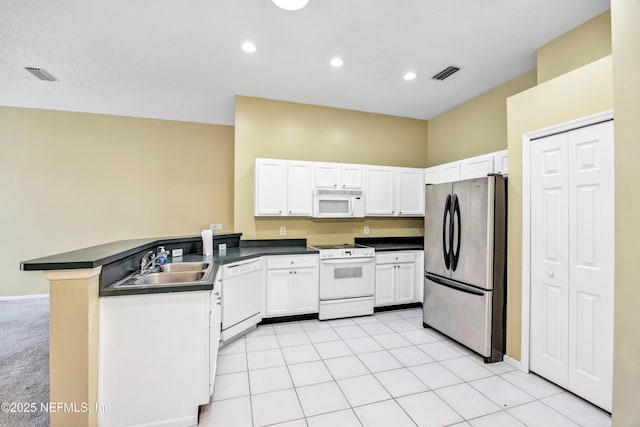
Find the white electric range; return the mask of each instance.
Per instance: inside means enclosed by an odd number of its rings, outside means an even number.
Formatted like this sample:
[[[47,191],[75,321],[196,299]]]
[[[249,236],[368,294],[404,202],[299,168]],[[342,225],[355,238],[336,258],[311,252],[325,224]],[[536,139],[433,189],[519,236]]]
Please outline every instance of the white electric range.
[[[320,283],[319,319],[322,320],[373,314],[375,285],[375,249],[360,245],[347,245],[318,245],[313,247],[319,251],[320,267],[319,277]]]

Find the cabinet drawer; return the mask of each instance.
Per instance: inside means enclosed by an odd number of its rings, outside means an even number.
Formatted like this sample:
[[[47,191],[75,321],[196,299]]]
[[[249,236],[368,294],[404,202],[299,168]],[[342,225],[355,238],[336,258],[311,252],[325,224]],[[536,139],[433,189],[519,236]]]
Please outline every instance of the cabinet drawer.
[[[305,255],[299,256],[294,255],[292,256],[276,256],[268,257],[267,262],[267,269],[301,268],[308,267],[317,267],[318,263],[318,259],[317,255]]]
[[[416,252],[389,252],[388,253],[376,254],[376,263],[379,264],[401,263],[410,262],[414,262],[416,258]]]

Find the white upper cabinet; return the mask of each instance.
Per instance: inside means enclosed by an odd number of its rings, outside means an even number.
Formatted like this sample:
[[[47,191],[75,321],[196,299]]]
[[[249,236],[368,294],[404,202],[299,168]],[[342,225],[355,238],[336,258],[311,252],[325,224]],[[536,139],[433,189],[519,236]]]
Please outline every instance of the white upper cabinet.
[[[425,194],[424,173],[423,169],[411,168],[398,168],[396,171],[397,175],[396,186],[397,201],[396,208],[398,215],[409,216],[423,216],[425,208]]]
[[[314,162],[292,161],[273,159],[256,159],[255,170],[255,192],[254,211],[256,216],[312,216],[312,200],[314,180]]]
[[[435,184],[482,177],[492,173],[507,174],[508,170],[508,149],[500,151],[444,164],[439,165],[424,169],[425,180],[425,184]]]
[[[395,214],[394,179],[394,168],[382,166],[367,166],[365,173],[365,186],[366,190],[365,201],[365,216],[391,216]]]
[[[317,188],[330,189],[362,189],[363,169],[361,165],[351,164],[328,163],[316,162],[316,180],[315,185]]]
[[[416,168],[400,168],[380,166],[367,166],[365,173],[365,216],[424,216],[424,170]]]
[[[275,159],[256,159],[255,168],[255,187],[254,214],[257,216],[268,216],[281,215],[285,214],[286,210],[287,180],[287,161]]]
[[[493,153],[494,159],[494,173],[498,173],[504,175],[508,174],[508,150],[503,150]]]
[[[439,166],[435,166],[433,167],[427,168],[424,170],[425,184],[437,184],[441,182],[440,179],[440,168]]]
[[[484,177],[493,172],[494,170],[494,159],[493,152],[489,154],[483,155],[465,159],[460,161],[460,179],[464,180],[468,179]]]
[[[440,182],[448,182],[459,181],[461,178],[461,167],[460,162],[450,162],[452,163],[447,163],[439,166],[440,170]]]
[[[288,168],[287,191],[287,214],[294,216],[311,216],[313,208],[314,165],[312,162],[296,161],[288,161]]]

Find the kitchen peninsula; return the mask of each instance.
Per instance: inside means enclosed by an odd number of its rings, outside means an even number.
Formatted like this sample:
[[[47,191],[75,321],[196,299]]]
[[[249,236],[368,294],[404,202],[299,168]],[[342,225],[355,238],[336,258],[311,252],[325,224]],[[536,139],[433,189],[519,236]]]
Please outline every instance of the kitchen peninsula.
[[[214,235],[214,247],[220,244],[227,244],[226,253],[216,251],[212,257],[202,257],[202,244],[200,236],[157,239],[139,239],[119,241],[22,262],[20,267],[24,271],[43,271],[50,284],[50,402],[75,403],[78,408],[85,403],[87,411],[51,412],[51,426],[97,426],[101,411],[105,412],[111,402],[99,402],[100,383],[103,379],[100,371],[101,359],[101,298],[130,295],[137,296],[171,294],[185,298],[191,293],[211,293],[219,266],[268,255],[315,254],[314,250],[307,248],[305,239],[245,241],[240,248],[240,233]],[[142,287],[116,288],[111,285],[136,272],[144,255],[161,246],[170,252],[177,249],[183,251],[182,261],[205,261],[213,263],[213,272],[205,282],[164,285],[151,285]],[[193,416],[197,417],[197,405],[207,402],[199,401],[193,408]]]

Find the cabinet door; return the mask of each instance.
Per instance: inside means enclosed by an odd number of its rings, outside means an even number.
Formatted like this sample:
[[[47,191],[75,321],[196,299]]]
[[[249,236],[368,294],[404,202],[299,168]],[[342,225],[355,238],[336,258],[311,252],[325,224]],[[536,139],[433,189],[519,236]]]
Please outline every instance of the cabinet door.
[[[295,216],[312,216],[312,203],[314,164],[309,162],[290,161],[288,164],[287,197],[287,206],[288,204],[287,214]]]
[[[460,180],[460,162],[452,162],[439,166],[440,172],[440,183],[458,181]]]
[[[286,200],[287,162],[283,160],[267,159],[256,159],[255,170],[255,190],[254,210],[256,216],[267,215],[282,215],[286,207]]]
[[[387,216],[395,214],[394,203],[394,169],[390,167],[383,167],[369,166],[366,171],[365,216]]]
[[[479,156],[462,160],[461,161],[460,175],[462,180],[467,179],[478,178],[486,176],[494,171],[493,158],[493,154],[489,154],[485,155]]]
[[[424,169],[425,184],[437,184],[441,182],[440,179],[440,167],[432,167]]]
[[[297,314],[300,313],[309,313],[318,312],[318,288],[319,284],[318,277],[318,270],[315,268],[308,268],[306,269],[299,269],[293,270],[292,288],[293,302],[292,311]]]
[[[410,216],[424,216],[425,196],[424,171],[422,169],[400,168],[398,172],[397,186],[396,191],[398,195],[398,199],[397,210],[399,215]]]
[[[315,170],[316,179],[315,180],[315,186],[318,188],[327,188],[332,189],[337,188],[340,180],[340,168],[338,164],[332,163],[316,163]]]
[[[376,275],[375,298],[375,305],[378,306],[390,305],[395,303],[394,297],[395,292],[394,288],[395,274],[395,264],[376,265]]]
[[[292,302],[290,285],[293,272],[290,270],[267,270],[266,295],[266,316],[273,316],[286,315],[291,312],[291,302]]]
[[[395,265],[395,303],[400,304],[414,302],[415,298],[415,274],[416,268],[414,263],[404,263]]]
[[[362,189],[362,179],[363,171],[362,166],[356,165],[344,164],[341,168],[341,180],[342,184],[341,187],[345,189]]]
[[[504,175],[508,173],[508,150],[503,150],[493,153],[494,159],[494,173],[498,173]]]

